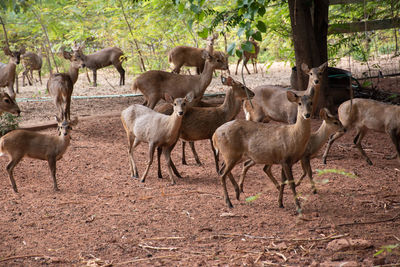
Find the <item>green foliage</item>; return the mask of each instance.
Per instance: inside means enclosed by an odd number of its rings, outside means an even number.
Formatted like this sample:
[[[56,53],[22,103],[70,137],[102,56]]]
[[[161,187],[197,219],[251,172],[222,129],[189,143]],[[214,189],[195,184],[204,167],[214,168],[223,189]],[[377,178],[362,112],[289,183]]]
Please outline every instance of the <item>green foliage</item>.
[[[374,255],[374,257],[375,257],[383,253],[388,254],[395,254],[400,255],[400,243],[396,243],[398,244],[386,245],[381,247],[381,249],[377,251]]]
[[[343,175],[354,179],[359,177],[353,173],[347,172],[343,170],[335,169],[316,169],[318,175],[322,175],[330,173],[333,173]]]
[[[5,112],[0,117],[0,135],[2,136],[9,132],[18,128],[18,125],[21,117],[18,117],[12,114]]]
[[[261,193],[257,193],[256,195],[252,196],[246,198],[245,201],[248,203],[252,202],[258,199],[261,195]]]

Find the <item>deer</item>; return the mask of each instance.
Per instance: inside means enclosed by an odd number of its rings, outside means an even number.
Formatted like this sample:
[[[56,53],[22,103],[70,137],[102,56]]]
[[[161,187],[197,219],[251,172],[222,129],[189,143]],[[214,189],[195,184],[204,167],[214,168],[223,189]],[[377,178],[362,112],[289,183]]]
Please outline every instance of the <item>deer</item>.
[[[362,140],[367,134],[368,130],[372,130],[378,132],[385,132],[389,135],[397,153],[397,158],[400,163],[400,106],[385,103],[374,100],[368,99],[354,98],[356,99],[346,101],[339,106],[338,111],[339,120],[347,130],[354,128],[356,129],[356,134],[353,141],[356,147],[369,165],[373,164],[372,162],[365,152],[361,145]],[[345,134],[344,133],[338,132],[329,139],[326,149],[323,155],[323,163],[326,164],[326,160],[330,149],[335,140],[336,140]],[[396,158],[396,154],[388,158],[392,159]]]
[[[83,54],[83,44],[78,45],[79,49],[74,50],[75,56],[81,57],[85,66],[86,67],[93,71],[93,86],[97,88],[97,70],[108,66],[112,65],[116,68],[120,75],[120,86],[125,85],[125,71],[122,66],[122,63],[125,58],[123,52],[120,48],[116,47],[108,47],[96,52],[92,54],[87,55]]]
[[[226,122],[235,118],[240,111],[242,100],[248,97],[253,97],[254,93],[248,88],[241,83],[229,76],[226,78],[221,75],[221,80],[223,84],[229,86],[229,89],[227,90],[224,102],[220,106],[214,107],[188,107],[182,122],[180,137],[183,141],[188,141],[192,149],[196,161],[198,165],[201,165],[199,158],[194,146],[194,141],[209,139],[214,156],[217,172],[219,169],[218,162],[218,158],[211,139],[213,134],[217,128]],[[167,114],[171,112],[171,105],[164,105],[159,108],[159,111],[162,111]],[[161,151],[158,151],[158,172],[159,178],[162,178],[160,164]],[[182,144],[182,163],[186,165],[184,146]],[[175,172],[177,168],[173,167],[175,174],[180,177],[179,173]]]
[[[243,108],[246,118],[249,120],[260,122],[267,122],[271,120],[288,123],[292,124],[296,122],[297,114],[297,108],[295,104],[288,101],[286,95],[287,89],[277,86],[264,85],[254,88],[255,97],[252,99],[253,108],[248,100],[245,100],[243,104]],[[306,73],[309,77],[309,82],[306,91],[293,91],[298,95],[310,94],[311,87],[315,91],[313,99],[313,109],[312,114],[315,114],[320,88],[321,80],[323,77],[323,73],[327,66],[327,61],[318,67],[310,68],[304,62],[301,66],[302,71]]]
[[[320,117],[323,121],[321,125],[317,131],[311,133],[311,135],[305,151],[303,155],[300,160],[303,172],[299,180],[296,184],[296,186],[299,186],[306,175],[308,175],[312,186],[312,190],[315,195],[317,192],[314,181],[312,175],[312,170],[310,160],[313,158],[315,158],[322,147],[328,140],[331,135],[335,133],[344,133],[346,130],[338,118],[330,113],[328,109],[324,108],[320,110]],[[244,165],[239,183],[239,188],[242,193],[243,191],[243,185],[246,173],[250,167],[256,164],[251,160],[247,160]],[[271,165],[264,167],[264,171],[279,190],[280,186],[276,180],[273,176],[271,170]]]
[[[191,104],[191,106],[197,106],[209,84],[211,83],[213,72],[216,68],[224,69],[224,70],[228,69],[228,63],[214,56],[205,49],[202,53],[203,58],[206,60],[203,72],[199,75],[183,75],[157,70],[150,70],[138,76],[135,80],[132,86],[132,90],[135,92],[140,89],[145,98],[143,104],[152,109],[153,109],[160,99],[164,99],[166,93],[174,98],[183,97],[188,94],[187,93],[192,91],[194,94],[194,100]]]
[[[258,73],[257,68],[257,59],[260,49],[260,47],[253,37],[250,37],[249,39],[249,43],[250,41],[254,47],[254,52],[244,51],[243,52],[241,56],[239,57],[236,68],[235,75],[237,75],[238,68],[239,64],[243,58],[244,56],[243,64],[247,71],[250,76],[250,72],[247,67],[247,62],[251,59],[253,67],[254,73]]]
[[[30,85],[32,85],[31,79],[34,80],[33,75],[33,71],[36,70],[38,71],[39,80],[41,85],[42,85],[41,73],[42,63],[42,57],[37,54],[33,52],[26,52],[21,56],[23,67],[24,65],[24,70],[22,74],[23,78],[23,82],[22,86],[26,86],[25,80],[25,76],[27,78],[29,86]],[[28,74],[28,73],[30,73],[30,78]]]
[[[15,115],[20,116],[21,111],[18,105],[15,100],[16,99],[11,98],[7,93],[0,91],[0,114],[1,116],[3,112],[8,112]]]
[[[174,109],[173,113],[169,116],[157,112],[149,108],[139,104],[134,104],[122,111],[121,116],[122,123],[127,135],[128,141],[128,150],[131,174],[131,178],[138,178],[139,174],[133,157],[134,149],[142,142],[148,143],[149,147],[149,157],[145,171],[140,180],[141,182],[145,182],[146,177],[153,160],[153,156],[156,148],[161,148],[166,160],[171,182],[172,185],[176,184],[171,168],[171,159],[170,154],[179,137],[179,134],[183,118],[185,114],[187,106],[193,99],[193,92],[189,92],[184,98],[177,98],[174,100],[170,95],[166,95],[165,98],[169,103],[173,103]]]
[[[238,201],[240,197],[240,189],[231,172],[237,163],[244,158],[248,158],[256,164],[263,164],[267,166],[279,163],[282,167],[282,184],[279,188],[279,207],[283,208],[283,194],[285,183],[288,182],[293,193],[298,214],[301,214],[301,208],[299,200],[296,193],[296,187],[293,178],[292,165],[298,161],[304,153],[311,135],[311,120],[312,100],[315,89],[310,89],[310,95],[307,94],[300,96],[290,90],[286,92],[288,100],[297,104],[298,108],[296,124],[287,124],[271,125],[244,120],[235,120],[225,123],[216,130],[212,138],[214,146],[223,159],[224,166],[219,173],[224,195],[225,202],[229,208],[233,207],[228,194],[226,186],[226,176],[228,176],[235,190]]]
[[[18,51],[11,51],[9,47],[7,46],[3,48],[4,53],[10,57],[9,63],[7,64],[3,64],[0,68],[0,87],[7,87],[8,89],[8,93],[11,98],[15,99],[16,95],[14,89],[14,83],[16,79],[16,67],[20,62],[21,55],[25,53],[25,48],[23,47]]]
[[[49,93],[52,97],[59,114],[60,118],[70,120],[70,112],[71,98],[73,90],[74,85],[78,78],[79,72],[79,68],[85,67],[84,60],[78,55],[81,53],[74,53],[82,49],[78,47],[74,46],[72,48],[74,52],[72,53],[66,51],[62,48],[63,57],[70,61],[70,67],[68,73],[58,73],[51,75],[47,83],[47,89]]]
[[[9,163],[6,167],[14,192],[18,194],[16,183],[13,175],[13,171],[17,164],[25,157],[42,160],[46,160],[48,163],[53,181],[53,187],[55,191],[59,191],[56,178],[56,162],[62,158],[66,151],[70,143],[71,136],[70,135],[72,129],[69,121],[59,119],[61,118],[56,117],[58,128],[58,136],[53,136],[27,130],[18,129],[10,132],[0,138],[0,156],[7,155],[9,159]]]

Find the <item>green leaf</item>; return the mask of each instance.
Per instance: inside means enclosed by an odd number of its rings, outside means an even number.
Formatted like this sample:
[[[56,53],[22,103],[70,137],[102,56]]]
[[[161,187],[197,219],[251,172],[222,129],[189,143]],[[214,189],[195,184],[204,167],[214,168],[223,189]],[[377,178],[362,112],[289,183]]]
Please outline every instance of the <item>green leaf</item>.
[[[236,43],[234,42],[232,43],[228,46],[227,51],[230,56],[233,56],[234,54],[235,49],[236,45]]]
[[[238,37],[241,37],[245,31],[247,29],[240,27],[237,33]]]
[[[254,53],[255,49],[253,44],[249,41],[247,41],[241,45],[241,47],[244,51],[248,51],[249,52]]]
[[[259,193],[253,196],[251,196],[245,199],[247,200],[244,201],[248,202],[252,202],[258,199],[261,195],[261,193]]]
[[[236,56],[240,58],[240,56],[241,58],[243,53],[242,50],[236,50]]]
[[[207,38],[208,36],[208,30],[209,29],[205,28],[201,31],[196,33],[202,38]]]
[[[252,35],[254,39],[261,42],[262,40],[261,32],[258,31],[256,32]]]
[[[183,13],[185,6],[183,3],[180,3],[178,6],[178,11],[181,13]]]
[[[264,22],[260,21],[258,21],[256,26],[259,31],[265,33],[266,31],[266,26]]]
[[[321,175],[329,173],[333,173],[343,175],[352,178],[358,178],[358,176],[356,174],[348,172],[343,171],[345,170],[331,169],[325,169],[319,170],[321,169],[316,169],[318,175]]]
[[[259,17],[260,15],[261,17],[264,16],[265,12],[266,14],[266,10],[264,6],[261,6],[258,10]]]

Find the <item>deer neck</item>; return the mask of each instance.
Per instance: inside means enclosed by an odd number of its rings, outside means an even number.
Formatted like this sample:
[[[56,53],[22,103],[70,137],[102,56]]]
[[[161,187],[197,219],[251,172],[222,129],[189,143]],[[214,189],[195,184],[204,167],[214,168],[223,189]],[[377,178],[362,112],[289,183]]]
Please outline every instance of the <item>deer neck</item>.
[[[59,139],[58,148],[58,155],[61,156],[65,153],[70,143],[71,137],[69,133],[67,136],[60,135],[58,139]]]
[[[210,62],[206,60],[205,63],[203,71],[199,76],[200,76],[200,88],[203,92],[211,82],[212,78],[212,75],[215,68],[213,66]]]
[[[324,120],[320,127],[319,128],[316,132],[312,133],[311,137],[312,139],[312,147],[310,147],[309,151],[311,155],[318,151],[327,141],[328,140],[331,133],[331,131],[327,128],[329,128],[327,124]]]
[[[170,130],[170,137],[172,142],[175,142],[179,135],[182,122],[183,118],[183,116],[177,116],[179,115],[175,113],[177,112],[173,112],[172,116],[171,114],[168,123],[168,127]]]
[[[73,84],[75,84],[78,78],[79,72],[79,68],[78,68],[71,66],[70,67],[68,74]]]
[[[308,142],[311,135],[311,121],[310,119],[306,119],[301,115],[299,111],[298,111],[296,123],[295,122],[292,134],[296,141],[296,142],[301,143],[305,143],[302,145],[304,145]]]
[[[236,116],[239,112],[240,111],[240,107],[241,101],[238,99],[236,99],[234,93],[232,89],[229,89],[226,94],[223,104],[220,107],[222,110],[225,116],[225,120],[230,120]]]

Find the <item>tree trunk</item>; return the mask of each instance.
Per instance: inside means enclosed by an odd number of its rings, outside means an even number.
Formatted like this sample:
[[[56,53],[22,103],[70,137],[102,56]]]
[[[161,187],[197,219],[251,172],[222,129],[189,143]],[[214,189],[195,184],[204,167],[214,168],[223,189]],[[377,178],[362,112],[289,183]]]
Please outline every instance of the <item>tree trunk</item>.
[[[308,76],[301,71],[301,64],[306,63],[310,68],[319,66],[320,65],[328,60],[327,51],[327,41],[328,19],[329,0],[288,0],[291,22],[292,32],[297,70],[296,85],[297,83],[297,90],[305,90],[308,83]],[[325,95],[326,87],[325,83],[321,83],[321,90],[319,95],[318,108],[326,106]],[[325,81],[327,81],[327,77],[325,76]]]

